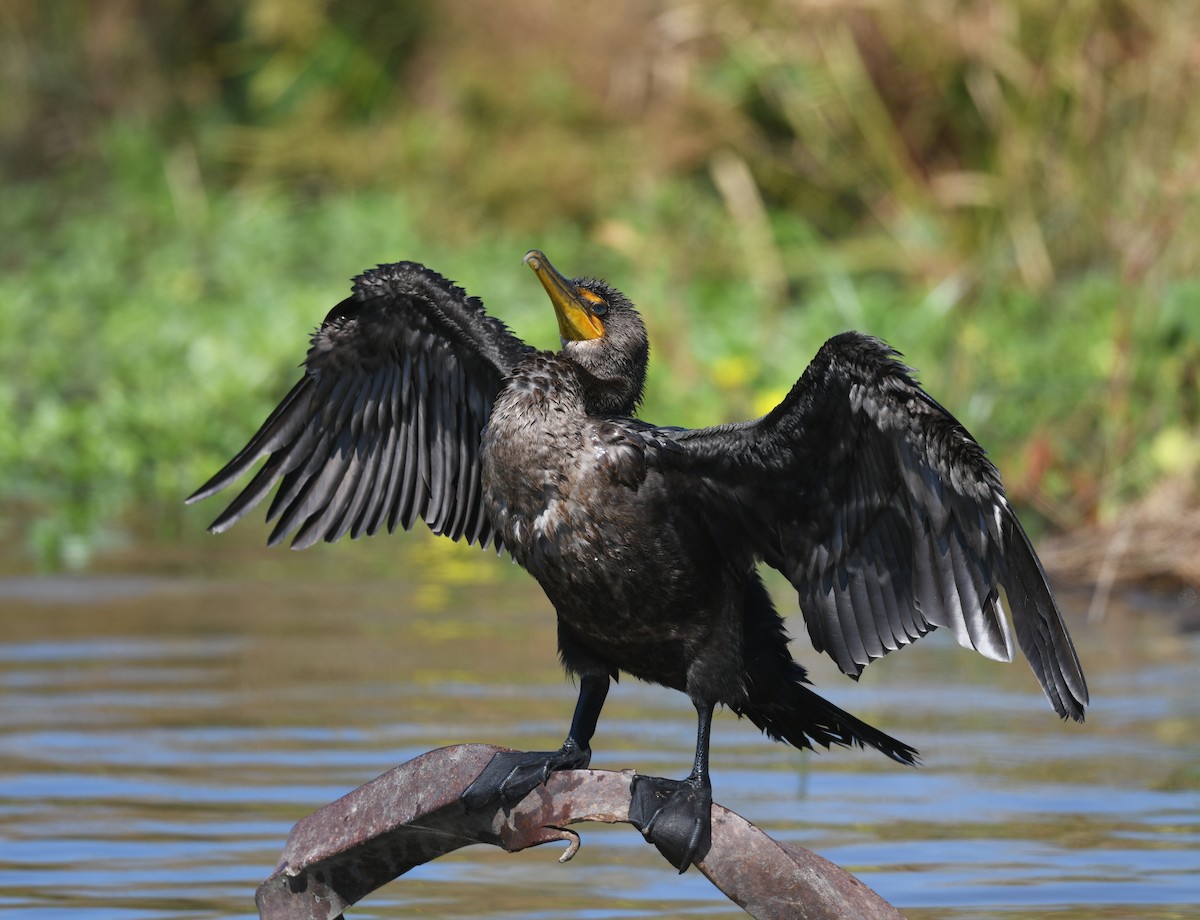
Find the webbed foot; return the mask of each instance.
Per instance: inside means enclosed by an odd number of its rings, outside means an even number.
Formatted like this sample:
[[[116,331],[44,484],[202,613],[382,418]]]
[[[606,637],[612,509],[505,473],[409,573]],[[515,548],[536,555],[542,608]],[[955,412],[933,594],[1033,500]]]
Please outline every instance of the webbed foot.
[[[711,786],[706,777],[691,776],[683,780],[673,780],[636,774],[631,787],[630,820],[673,866],[682,874],[694,861],[707,853],[711,842]]]
[[[553,771],[585,768],[590,764],[591,752],[589,748],[580,748],[569,741],[560,750],[552,752],[502,752],[495,754],[480,774],[462,794],[461,799],[469,812],[497,803],[507,809],[518,803],[531,791],[545,782]]]

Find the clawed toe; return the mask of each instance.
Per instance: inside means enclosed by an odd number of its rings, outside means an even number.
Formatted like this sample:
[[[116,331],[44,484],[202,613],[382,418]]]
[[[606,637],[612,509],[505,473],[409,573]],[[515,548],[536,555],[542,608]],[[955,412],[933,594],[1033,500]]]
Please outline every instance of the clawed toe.
[[[468,811],[478,810],[497,803],[507,809],[518,803],[534,789],[545,782],[551,773],[558,770],[586,768],[590,760],[590,751],[565,746],[557,752],[500,752],[495,754],[481,773],[462,794],[461,799]]]
[[[636,775],[631,788],[630,820],[673,866],[682,874],[691,865],[707,853],[711,840],[711,786],[705,781],[691,777],[683,781]]]

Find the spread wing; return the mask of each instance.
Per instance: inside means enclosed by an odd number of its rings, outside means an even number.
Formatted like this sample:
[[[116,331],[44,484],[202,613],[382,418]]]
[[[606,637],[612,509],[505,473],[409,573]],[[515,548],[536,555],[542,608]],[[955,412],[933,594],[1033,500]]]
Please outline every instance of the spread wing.
[[[753,422],[676,433],[677,450],[660,452],[660,462],[694,478],[698,498],[748,531],[760,554],[794,584],[814,646],[832,656],[846,674],[857,677],[868,663],[912,642],[939,625],[951,630],[959,643],[997,660],[1012,660],[1012,646],[1001,594],[1003,588],[1021,649],[1058,714],[1081,721],[1088,694],[1078,659],[1037,557],[1004,494],[997,470],[963,426],[918,386],[895,352],[877,339],[849,332],[827,342],[784,401],[766,416]]]
[[[312,337],[304,374],[245,447],[187,502],[196,502],[226,488],[267,455],[267,461],[209,529],[221,533],[243,517],[280,483],[266,518],[278,520],[269,540],[274,545],[294,530],[293,548],[376,532],[385,522],[389,532],[422,518],[434,532],[485,545],[498,539],[485,515],[480,484],[480,436],[505,376],[530,349],[501,323],[485,314],[482,303],[434,272],[416,263],[397,263],[370,270],[355,279],[352,295],[333,309]]]

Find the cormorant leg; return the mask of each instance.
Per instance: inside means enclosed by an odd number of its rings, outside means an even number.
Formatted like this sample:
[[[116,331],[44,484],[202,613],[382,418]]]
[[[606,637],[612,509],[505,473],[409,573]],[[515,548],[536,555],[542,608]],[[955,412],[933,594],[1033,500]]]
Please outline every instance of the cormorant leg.
[[[698,716],[698,727],[694,766],[690,775],[682,781],[639,775],[634,776],[631,789],[630,820],[660,852],[682,874],[694,861],[707,853],[711,842],[711,785],[709,775],[709,747],[714,704],[693,700]]]
[[[589,765],[591,757],[590,743],[609,688],[608,673],[594,673],[581,676],[579,695],[568,736],[559,750],[551,752],[498,752],[461,796],[468,811],[479,809],[497,801],[504,807],[512,806],[545,781],[554,770],[583,769]]]

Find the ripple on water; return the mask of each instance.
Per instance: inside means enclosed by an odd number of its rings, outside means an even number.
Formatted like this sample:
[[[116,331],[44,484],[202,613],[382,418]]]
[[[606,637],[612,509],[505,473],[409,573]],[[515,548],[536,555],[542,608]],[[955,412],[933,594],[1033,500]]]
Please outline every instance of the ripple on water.
[[[375,579],[306,584],[291,573],[286,581],[230,583],[151,577],[0,581],[7,635],[0,652],[0,911],[27,918],[220,917],[253,913],[253,888],[271,871],[292,822],[362,782],[429,748],[467,739],[534,747],[558,744],[575,696],[555,664],[553,615],[524,582],[505,585],[505,608],[495,610],[493,586],[454,585],[452,609],[405,611],[406,586]],[[804,755],[763,739],[747,722],[719,715],[714,732],[713,777],[716,798],[782,839],[810,847],[854,871],[916,920],[1029,916],[1162,918],[1200,913],[1200,696],[1194,671],[1196,640],[1172,637],[1155,622],[1073,624],[1097,701],[1084,727],[1060,724],[1049,712],[1024,667],[1000,667],[935,641],[888,659],[856,686],[812,660],[820,691],[922,750],[925,767],[911,770],[859,751]],[[364,902],[355,917],[417,912],[446,917],[738,917],[695,871],[679,878],[629,828],[588,827],[580,855],[565,867],[548,848],[511,856],[476,846],[421,869]],[[679,695],[626,680],[612,691],[596,740],[595,766],[683,775],[690,765],[694,728],[691,706]]]

